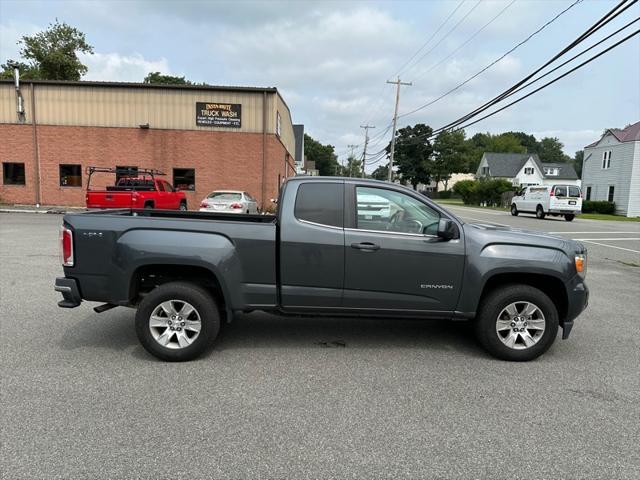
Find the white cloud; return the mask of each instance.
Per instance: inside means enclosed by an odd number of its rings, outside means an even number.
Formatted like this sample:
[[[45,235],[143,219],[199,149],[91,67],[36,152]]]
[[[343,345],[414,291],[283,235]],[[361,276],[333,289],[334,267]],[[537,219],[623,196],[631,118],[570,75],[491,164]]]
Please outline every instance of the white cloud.
[[[95,53],[92,55],[82,55],[81,60],[89,69],[87,75],[82,79],[87,80],[112,81],[141,82],[149,72],[159,71],[166,74],[171,74],[168,62],[166,58],[161,58],[157,60],[147,60],[140,54],[136,54],[125,56],[115,53]]]
[[[582,130],[552,130],[533,132],[531,133],[539,139],[545,137],[557,137],[564,145],[564,152],[568,155],[573,156],[575,152],[582,149],[587,145],[592,143],[600,138],[604,130],[604,127],[599,130],[588,129]]]
[[[9,21],[11,22],[0,24],[0,60],[3,64],[8,59],[18,60],[20,47],[17,43],[24,35],[31,35],[41,30],[37,25],[30,23]]]

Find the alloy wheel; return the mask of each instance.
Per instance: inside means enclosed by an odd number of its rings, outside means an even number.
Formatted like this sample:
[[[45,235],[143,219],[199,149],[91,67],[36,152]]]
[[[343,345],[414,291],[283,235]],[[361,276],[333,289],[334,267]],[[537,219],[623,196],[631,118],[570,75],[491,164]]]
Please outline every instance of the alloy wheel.
[[[508,347],[517,350],[522,350],[530,348],[537,344],[544,335],[546,324],[544,314],[538,306],[528,301],[518,301],[510,304],[503,308],[496,320],[496,333],[501,342]]]
[[[168,300],[159,304],[153,311],[149,319],[149,328],[152,336],[157,343],[166,348],[175,349],[181,349],[190,346],[199,336],[202,326],[202,322],[199,312],[189,303],[179,300]]]

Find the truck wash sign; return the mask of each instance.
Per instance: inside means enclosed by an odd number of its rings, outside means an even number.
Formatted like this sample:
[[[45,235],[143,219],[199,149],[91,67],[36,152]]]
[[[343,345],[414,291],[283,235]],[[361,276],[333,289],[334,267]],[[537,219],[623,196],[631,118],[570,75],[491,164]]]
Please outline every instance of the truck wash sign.
[[[196,102],[196,125],[201,126],[212,126],[236,128],[241,128],[241,104],[215,103]]]

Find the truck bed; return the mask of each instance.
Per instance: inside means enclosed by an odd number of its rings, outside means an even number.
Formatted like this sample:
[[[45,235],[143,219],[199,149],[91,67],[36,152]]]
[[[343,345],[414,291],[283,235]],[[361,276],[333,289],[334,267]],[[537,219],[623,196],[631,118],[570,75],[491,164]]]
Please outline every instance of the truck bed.
[[[99,210],[92,210],[91,213],[127,216],[133,216],[157,218],[193,219],[198,220],[207,220],[256,223],[274,223],[277,217],[273,215],[221,213],[186,211],[165,210],[151,209],[125,209]]]

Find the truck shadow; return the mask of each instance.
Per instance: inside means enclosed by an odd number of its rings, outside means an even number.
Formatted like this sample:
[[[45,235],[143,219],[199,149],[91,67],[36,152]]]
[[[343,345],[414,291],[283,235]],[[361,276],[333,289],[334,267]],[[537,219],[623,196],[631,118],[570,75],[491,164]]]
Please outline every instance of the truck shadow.
[[[487,357],[483,350],[478,346],[468,323],[432,320],[412,320],[393,318],[297,317],[288,317],[263,313],[239,314],[231,324],[224,324],[212,348],[205,353],[202,358],[213,356],[218,352],[239,350],[264,349],[427,349],[438,351],[453,351],[475,357]],[[60,345],[65,350],[84,348],[107,349],[122,352],[135,347],[131,352],[134,357],[146,360],[154,360],[139,344],[135,333],[134,322],[135,311],[123,308],[100,314],[91,313],[69,327],[63,336]]]
[[[432,320],[413,320],[393,318],[309,317],[289,317],[260,313],[239,315],[231,324],[224,325],[212,351],[264,348],[289,348],[312,349],[328,348],[347,349],[364,349],[407,348],[457,351],[474,356],[485,356],[484,352],[476,343],[472,330],[467,322],[456,322]]]

